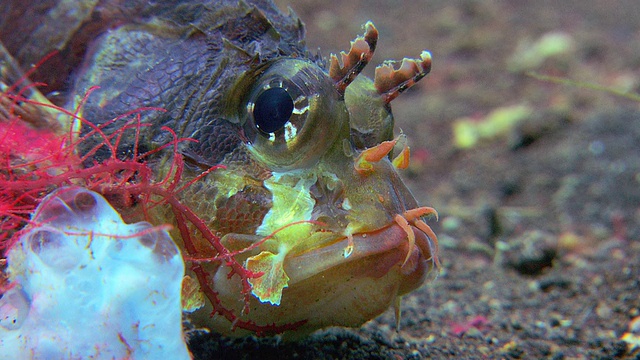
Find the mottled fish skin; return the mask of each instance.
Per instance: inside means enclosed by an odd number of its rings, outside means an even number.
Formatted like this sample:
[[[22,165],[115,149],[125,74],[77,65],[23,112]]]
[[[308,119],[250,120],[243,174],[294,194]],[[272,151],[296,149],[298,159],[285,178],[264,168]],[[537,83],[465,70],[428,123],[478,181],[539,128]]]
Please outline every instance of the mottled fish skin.
[[[44,91],[58,91],[64,93],[62,104],[72,109],[92,86],[101,86],[83,107],[82,115],[98,125],[138,108],[150,106],[162,107],[168,111],[163,114],[153,114],[146,120],[154,125],[143,138],[149,142],[142,144],[147,147],[167,140],[156,138],[162,126],[170,126],[181,136],[191,136],[211,119],[219,118],[225,109],[221,104],[238,77],[250,67],[280,56],[303,57],[307,55],[302,22],[293,15],[283,15],[271,1],[191,1],[96,1],[83,3],[83,11],[77,11],[68,24],[54,16],[64,12],[61,7],[68,2],[41,2],[37,10],[20,2],[3,1],[3,16],[0,20],[0,34],[13,34],[1,37],[4,45],[20,64],[34,64],[53,50],[59,53],[45,63],[32,75],[31,80],[48,84]],[[104,129],[108,133],[123,125],[116,122]],[[134,142],[124,140],[122,152],[127,152]],[[86,142],[85,147],[92,147],[96,143]],[[23,29],[14,37],[17,28]],[[97,158],[109,156],[100,153]],[[43,39],[43,34],[51,34]]]
[[[140,112],[143,125],[138,143],[134,131],[124,133],[118,149],[118,158],[167,145],[173,138],[163,127],[171,128],[177,136],[198,140],[181,143],[178,152],[186,161],[184,184],[214,165],[225,165],[197,181],[180,194],[181,200],[222,238],[222,243],[231,251],[243,249],[295,221],[304,222],[284,229],[258,247],[235,256],[250,271],[264,275],[250,280],[253,288],[251,300],[245,308],[238,276],[229,276],[229,269],[218,261],[202,264],[209,274],[208,285],[217,293],[219,304],[208,303],[191,316],[195,323],[235,337],[256,332],[262,335],[291,330],[303,334],[328,325],[358,326],[396,304],[396,299],[422,285],[430,269],[437,265],[437,239],[420,217],[435,211],[419,207],[386,154],[392,153],[393,120],[388,102],[429,72],[419,64],[431,64],[426,52],[420,61],[411,60],[396,74],[386,67],[387,84],[383,91],[367,78],[352,73],[347,81],[333,79],[324,59],[310,53],[305,46],[303,23],[292,13],[284,14],[270,1],[91,1],[75,3],[49,0],[29,7],[16,0],[0,3],[0,40],[20,65],[28,66],[54,50],[58,52],[32,75],[31,80],[46,83],[51,100],[70,109],[80,109],[80,115],[110,134],[121,128],[127,119],[111,120],[139,108],[161,108],[165,110]],[[272,132],[261,130],[256,109],[272,103],[260,97],[272,88],[285,89],[284,103],[292,102],[293,109],[286,123]],[[175,153],[166,151],[149,160],[160,179],[168,170],[163,166]],[[214,257],[216,253],[204,239],[194,239],[195,257]],[[371,56],[378,35],[372,24],[365,25],[365,38],[352,47],[371,45]],[[251,327],[241,328],[224,316],[209,316],[223,307]],[[157,209],[155,222],[176,222],[168,209]],[[103,140],[98,136],[82,141],[80,152],[92,149]],[[112,155],[104,145],[91,159],[97,162]],[[172,234],[186,252],[178,230]],[[332,76],[341,71],[332,63]],[[367,169],[360,168],[358,161],[366,161]]]

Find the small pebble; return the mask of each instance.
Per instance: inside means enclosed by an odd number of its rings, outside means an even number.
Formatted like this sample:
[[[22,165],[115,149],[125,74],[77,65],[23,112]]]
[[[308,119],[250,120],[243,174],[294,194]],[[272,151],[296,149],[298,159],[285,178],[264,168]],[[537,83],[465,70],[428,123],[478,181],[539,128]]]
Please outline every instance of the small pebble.
[[[605,319],[609,319],[611,316],[613,312],[611,308],[604,302],[600,302],[596,308],[596,313],[600,318]]]
[[[497,252],[496,261],[503,266],[512,268],[524,275],[539,275],[547,268],[551,267],[557,255],[557,237],[547,233],[535,230],[536,231],[527,231],[518,237],[511,239],[505,243],[500,243],[496,248]]]

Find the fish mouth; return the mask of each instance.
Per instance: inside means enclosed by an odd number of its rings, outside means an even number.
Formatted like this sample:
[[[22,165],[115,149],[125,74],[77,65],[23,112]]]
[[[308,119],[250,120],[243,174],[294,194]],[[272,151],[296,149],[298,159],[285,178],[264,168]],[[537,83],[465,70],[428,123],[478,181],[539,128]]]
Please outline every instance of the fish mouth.
[[[399,289],[399,294],[403,294],[421,286],[430,270],[439,266],[437,258],[437,241],[430,229],[426,232],[412,223],[407,226],[394,222],[384,227],[374,231],[354,234],[350,237],[344,236],[325,246],[300,253],[293,253],[288,255],[284,267],[290,279],[289,286],[328,271],[338,266],[348,270],[353,277],[366,277],[379,278],[384,276],[391,271],[398,271],[403,280]],[[308,264],[315,264],[311,268]]]

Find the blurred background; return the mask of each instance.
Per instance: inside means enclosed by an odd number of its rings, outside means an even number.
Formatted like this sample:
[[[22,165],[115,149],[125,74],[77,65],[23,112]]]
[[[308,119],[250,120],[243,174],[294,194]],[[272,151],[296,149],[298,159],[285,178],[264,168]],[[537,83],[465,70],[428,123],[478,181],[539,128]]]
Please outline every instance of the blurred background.
[[[291,7],[306,24],[309,49],[320,48],[324,56],[348,49],[350,40],[362,32],[361,25],[372,19],[380,34],[376,54],[367,71],[371,77],[375,65],[385,60],[418,56],[422,49],[430,50],[434,59],[431,74],[392,103],[397,129],[409,135],[412,153],[410,169],[404,174],[419,201],[440,210],[441,219],[435,226],[455,248],[461,242],[491,243],[502,237],[516,234],[524,229],[540,229],[584,238],[591,241],[614,236],[638,237],[640,218],[640,117],[637,112],[640,102],[608,92],[636,93],[640,91],[640,5],[633,1],[578,0],[562,1],[348,1],[276,0],[281,8]],[[566,85],[535,79],[530,73],[570,79],[578,83]],[[586,89],[581,82],[609,89]]]

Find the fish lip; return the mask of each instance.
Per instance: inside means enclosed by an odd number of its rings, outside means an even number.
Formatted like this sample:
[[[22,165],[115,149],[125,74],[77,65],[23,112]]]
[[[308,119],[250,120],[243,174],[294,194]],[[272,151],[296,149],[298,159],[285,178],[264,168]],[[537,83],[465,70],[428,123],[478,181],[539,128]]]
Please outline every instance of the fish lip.
[[[325,246],[302,252],[289,254],[285,262],[285,270],[290,279],[289,286],[326,271],[336,266],[354,262],[370,257],[377,256],[375,269],[356,272],[355,276],[383,277],[395,266],[399,266],[403,276],[412,276],[416,273],[421,273],[425,276],[429,269],[436,266],[436,249],[433,241],[426,233],[414,226],[410,225],[415,235],[415,246],[411,247],[405,230],[394,222],[384,227],[373,231],[354,234],[352,238],[353,250],[349,255],[347,250],[349,245],[349,237],[343,236]],[[407,259],[407,251],[411,251],[410,255]]]

